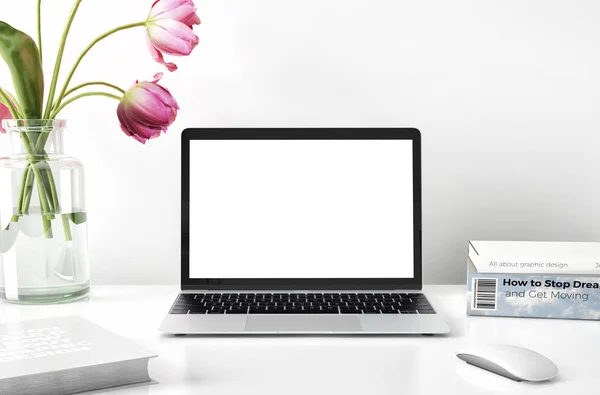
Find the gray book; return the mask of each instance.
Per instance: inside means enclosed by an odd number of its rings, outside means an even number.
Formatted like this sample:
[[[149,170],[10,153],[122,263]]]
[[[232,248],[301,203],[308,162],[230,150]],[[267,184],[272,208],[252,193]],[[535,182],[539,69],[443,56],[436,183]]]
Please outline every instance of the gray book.
[[[148,373],[148,361],[157,355],[79,316],[67,316],[48,319],[33,320],[0,324],[0,394],[45,395],[64,395],[150,381]]]

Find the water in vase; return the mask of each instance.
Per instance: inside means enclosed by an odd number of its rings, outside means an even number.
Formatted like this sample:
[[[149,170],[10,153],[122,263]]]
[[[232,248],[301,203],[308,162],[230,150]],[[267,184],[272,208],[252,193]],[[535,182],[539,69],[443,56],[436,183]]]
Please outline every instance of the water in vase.
[[[89,291],[89,281],[90,277],[87,246],[87,223],[84,212],[61,214],[55,215],[53,219],[43,218],[39,207],[30,207],[30,214],[18,216],[0,231],[0,296],[12,302],[23,303],[54,303],[67,302],[86,297]]]

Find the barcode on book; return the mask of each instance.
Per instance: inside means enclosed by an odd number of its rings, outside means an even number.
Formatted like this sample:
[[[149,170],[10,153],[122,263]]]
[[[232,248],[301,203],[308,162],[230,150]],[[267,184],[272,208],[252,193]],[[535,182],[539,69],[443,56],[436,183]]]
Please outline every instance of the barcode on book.
[[[473,278],[473,294],[472,307],[473,309],[488,310],[496,310],[497,300],[497,279],[493,278]]]

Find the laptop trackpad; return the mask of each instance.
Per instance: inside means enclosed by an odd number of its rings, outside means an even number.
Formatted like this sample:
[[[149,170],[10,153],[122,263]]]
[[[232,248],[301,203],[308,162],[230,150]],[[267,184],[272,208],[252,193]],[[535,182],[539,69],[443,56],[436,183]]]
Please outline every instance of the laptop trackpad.
[[[298,332],[360,332],[362,328],[360,322],[359,316],[351,315],[334,315],[330,316],[318,315],[248,315],[245,330],[247,332],[263,332],[267,333],[280,332],[289,332],[293,333]]]

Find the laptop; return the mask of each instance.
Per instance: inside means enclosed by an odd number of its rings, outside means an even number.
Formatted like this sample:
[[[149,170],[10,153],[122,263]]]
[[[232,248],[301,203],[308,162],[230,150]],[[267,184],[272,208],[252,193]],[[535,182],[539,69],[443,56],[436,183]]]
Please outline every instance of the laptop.
[[[185,130],[182,135],[181,291],[161,325],[159,331],[169,334],[446,334],[450,330],[422,292],[420,132],[416,129],[382,128],[207,128]]]

